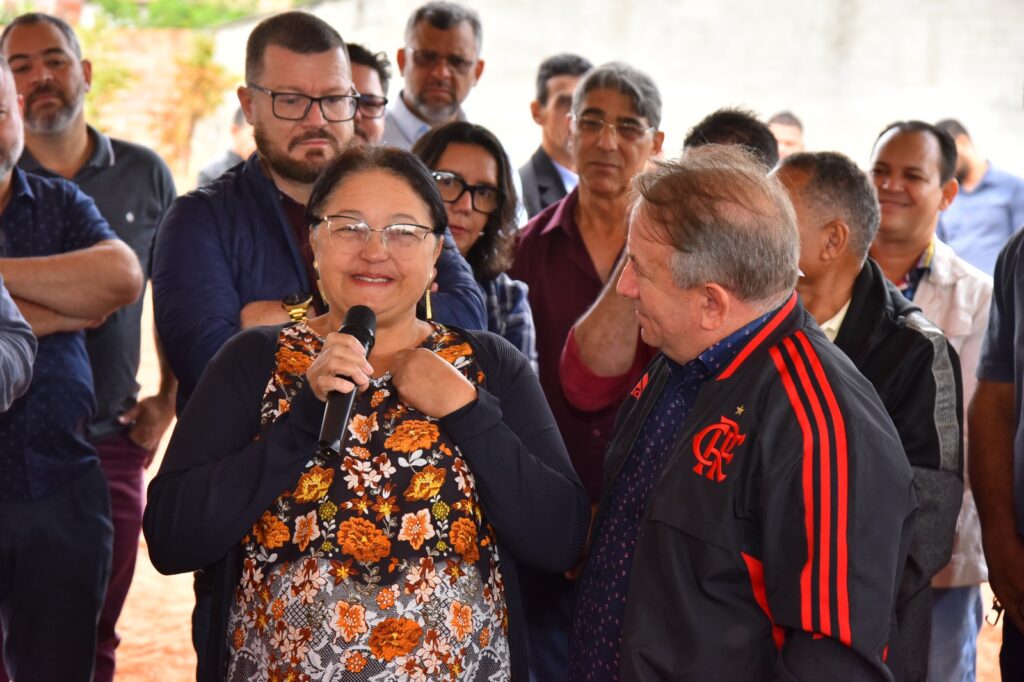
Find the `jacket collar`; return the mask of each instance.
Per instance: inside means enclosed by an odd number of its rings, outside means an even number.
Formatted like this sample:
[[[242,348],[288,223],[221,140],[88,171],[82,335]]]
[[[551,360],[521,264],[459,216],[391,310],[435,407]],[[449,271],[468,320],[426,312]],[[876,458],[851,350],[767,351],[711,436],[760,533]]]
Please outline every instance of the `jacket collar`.
[[[868,257],[855,281],[853,293],[847,313],[836,337],[835,344],[857,365],[862,361],[861,356],[872,348],[876,337],[887,332],[883,321],[892,321],[920,309],[905,298],[893,284],[887,280],[876,262]]]

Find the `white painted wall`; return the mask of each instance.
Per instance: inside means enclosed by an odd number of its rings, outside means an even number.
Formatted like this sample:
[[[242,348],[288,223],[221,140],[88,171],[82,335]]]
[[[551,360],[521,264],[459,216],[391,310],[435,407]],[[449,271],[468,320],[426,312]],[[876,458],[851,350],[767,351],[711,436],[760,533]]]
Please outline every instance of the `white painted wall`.
[[[664,98],[663,125],[667,155],[677,154],[687,129],[709,112],[723,105],[743,105],[766,116],[787,107],[803,119],[811,148],[839,150],[866,165],[874,137],[886,123],[899,118],[920,118],[931,121],[950,116],[961,118],[984,153],[997,165],[1024,175],[1024,38],[1024,1],[1013,0],[467,0],[480,13],[484,27],[485,74],[465,104],[471,119],[492,129],[502,139],[516,165],[526,160],[538,143],[539,133],[529,114],[536,68],[543,58],[560,51],[575,51],[598,63],[620,58],[651,74]],[[345,38],[392,54],[403,45],[404,24],[419,0],[337,0],[311,4],[306,8],[333,24]],[[224,27],[217,33],[218,57],[236,73],[243,73],[245,39],[259,17]],[[220,120],[208,123],[196,138],[207,157],[227,143]],[[397,98],[401,77],[394,78],[389,96]],[[234,103],[233,97],[221,116],[226,122]]]

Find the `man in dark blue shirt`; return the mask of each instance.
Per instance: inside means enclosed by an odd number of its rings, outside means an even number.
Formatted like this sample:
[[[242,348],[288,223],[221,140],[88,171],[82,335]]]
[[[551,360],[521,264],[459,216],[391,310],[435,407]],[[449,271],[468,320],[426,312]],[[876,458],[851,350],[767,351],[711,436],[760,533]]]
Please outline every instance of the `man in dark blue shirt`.
[[[206,365],[223,344],[240,329],[304,319],[308,310],[325,312],[317,292],[317,278],[304,217],[306,203],[318,174],[351,143],[357,102],[344,40],[331,26],[306,12],[287,12],[267,18],[254,29],[247,42],[246,85],[238,89],[240,103],[254,129],[258,153],[212,183],[176,200],[162,223],[155,247],[153,277],[155,319],[170,365],[179,381],[179,410],[194,389]],[[466,328],[487,328],[483,296],[469,267],[448,236],[437,266],[437,293],[433,297],[434,319]]]
[[[131,249],[116,237],[89,198],[70,182],[34,176],[14,167],[24,145],[21,111],[7,60],[0,59],[0,265],[3,280],[40,342],[29,391],[0,417],[0,623],[6,633],[3,663],[13,679],[91,680],[96,646],[96,625],[107,584],[111,547],[111,523],[108,488],[85,430],[95,410],[92,377],[82,329],[97,325],[117,309],[138,299],[142,285],[141,268]]]
[[[92,78],[92,64],[84,59],[74,31],[62,19],[34,12],[16,17],[2,32],[0,47],[11,66],[18,91],[25,101],[25,149],[18,166],[33,173],[72,180],[93,200],[116,235],[132,248],[148,278],[151,252],[159,220],[176,195],[169,168],[157,155],[145,147],[109,137],[85,123],[84,98]],[[143,297],[111,314],[99,327],[86,331],[86,345],[92,369],[97,406],[88,430],[88,440],[94,444],[110,488],[115,537],[110,582],[98,630],[96,682],[112,682],[118,638],[114,629],[133,576],[144,502],[143,483],[145,466],[153,459],[161,437],[173,419],[176,382],[160,353],[161,380],[159,393],[140,399],[136,375],[139,369]]]

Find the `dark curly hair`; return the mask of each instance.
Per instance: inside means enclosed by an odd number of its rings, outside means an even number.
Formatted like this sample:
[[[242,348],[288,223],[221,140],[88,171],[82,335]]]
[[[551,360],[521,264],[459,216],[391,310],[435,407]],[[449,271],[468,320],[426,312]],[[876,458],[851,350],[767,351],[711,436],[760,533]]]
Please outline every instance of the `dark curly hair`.
[[[480,237],[465,256],[479,282],[487,282],[508,269],[513,262],[516,233],[516,216],[517,196],[513,182],[511,166],[507,154],[497,137],[484,127],[463,121],[455,121],[432,129],[418,140],[411,150],[431,169],[435,169],[442,155],[450,144],[466,144],[481,147],[494,158],[498,167],[497,185],[503,196],[501,205],[488,218]]]

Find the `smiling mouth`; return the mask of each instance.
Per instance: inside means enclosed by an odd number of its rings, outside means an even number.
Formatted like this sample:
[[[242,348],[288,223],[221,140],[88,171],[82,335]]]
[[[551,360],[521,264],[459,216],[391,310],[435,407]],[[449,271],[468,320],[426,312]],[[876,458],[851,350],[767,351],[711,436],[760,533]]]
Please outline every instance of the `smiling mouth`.
[[[352,276],[354,280],[370,284],[387,284],[393,280],[389,277],[376,276],[357,274]]]

